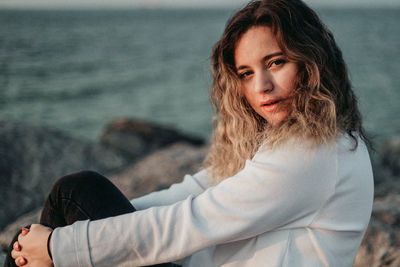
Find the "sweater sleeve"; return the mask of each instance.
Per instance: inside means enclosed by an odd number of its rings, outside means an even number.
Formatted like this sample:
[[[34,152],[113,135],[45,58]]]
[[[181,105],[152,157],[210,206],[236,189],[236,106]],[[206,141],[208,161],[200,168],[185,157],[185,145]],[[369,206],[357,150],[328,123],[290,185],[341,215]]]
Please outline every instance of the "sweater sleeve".
[[[167,189],[151,193],[131,200],[132,205],[134,206],[136,210],[141,210],[153,207],[173,204],[174,203],[185,199],[190,195],[196,196],[203,192],[210,186],[210,178],[206,170],[203,170],[193,175],[186,175],[181,183],[174,184]]]
[[[142,266],[181,259],[207,247],[253,237],[262,233],[286,228],[303,227],[310,224],[320,208],[333,193],[336,179],[336,161],[335,154],[327,148],[313,151],[291,147],[293,148],[258,153],[254,159],[247,161],[243,170],[215,186],[209,188],[196,197],[190,195],[185,199],[170,205],[157,207],[96,221],[81,221],[69,226],[55,229],[52,240],[53,259],[56,267],[65,266]]]

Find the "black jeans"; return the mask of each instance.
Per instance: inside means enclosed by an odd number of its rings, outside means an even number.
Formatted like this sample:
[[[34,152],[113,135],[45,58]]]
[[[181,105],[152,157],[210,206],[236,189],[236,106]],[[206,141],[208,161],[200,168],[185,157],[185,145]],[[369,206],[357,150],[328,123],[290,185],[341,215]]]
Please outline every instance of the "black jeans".
[[[131,204],[129,200],[121,193],[119,189],[115,186],[106,178],[96,172],[88,171],[81,172],[65,176],[59,179],[53,186],[52,190],[46,200],[41,214],[40,223],[53,229],[59,227],[69,225],[79,220],[95,220],[127,213],[134,212],[135,208]],[[21,231],[19,231],[10,244],[4,267],[16,266],[14,260],[11,256],[12,245],[17,239]],[[172,267],[177,265],[170,263],[165,263],[152,266],[165,267]]]

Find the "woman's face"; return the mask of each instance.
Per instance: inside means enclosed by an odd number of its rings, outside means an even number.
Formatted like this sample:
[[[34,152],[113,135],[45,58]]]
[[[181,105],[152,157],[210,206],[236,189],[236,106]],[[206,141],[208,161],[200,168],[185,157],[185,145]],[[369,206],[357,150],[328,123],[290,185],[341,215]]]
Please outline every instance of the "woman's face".
[[[236,71],[241,83],[244,96],[253,109],[257,113],[268,122],[275,125],[283,120],[288,116],[289,112],[288,108],[295,88],[295,82],[298,70],[296,63],[289,61],[283,54],[270,27],[264,26],[254,26],[247,31],[237,42],[234,55]]]

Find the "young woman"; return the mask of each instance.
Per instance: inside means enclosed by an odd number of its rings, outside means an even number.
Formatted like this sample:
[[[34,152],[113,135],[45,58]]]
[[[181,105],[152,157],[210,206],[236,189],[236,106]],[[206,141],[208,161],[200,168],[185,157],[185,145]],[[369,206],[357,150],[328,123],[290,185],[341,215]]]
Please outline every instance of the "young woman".
[[[216,110],[216,124],[212,146],[206,161],[204,170],[163,191],[153,193],[130,201],[137,210],[105,179],[96,173],[85,172],[65,177],[57,182],[45,204],[41,223],[23,231],[13,245],[11,264],[14,260],[18,266],[140,266],[184,260],[183,266],[352,266],[371,214],[373,191],[372,173],[360,116],[341,53],[332,35],[325,27],[314,12],[299,0],[266,0],[251,2],[230,19],[220,41],[215,45],[212,56],[213,84],[211,90],[211,98]]]

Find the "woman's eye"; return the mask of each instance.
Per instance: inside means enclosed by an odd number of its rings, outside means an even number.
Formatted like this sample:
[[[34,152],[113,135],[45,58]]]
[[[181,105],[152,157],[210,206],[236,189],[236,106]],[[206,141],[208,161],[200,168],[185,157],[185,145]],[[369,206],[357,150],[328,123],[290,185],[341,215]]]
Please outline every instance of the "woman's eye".
[[[286,63],[287,61],[284,59],[278,59],[276,60],[275,60],[270,63],[269,68],[274,67],[280,66]]]
[[[245,71],[247,72],[239,73],[238,75],[240,79],[244,79],[251,75],[252,74],[251,71]]]

